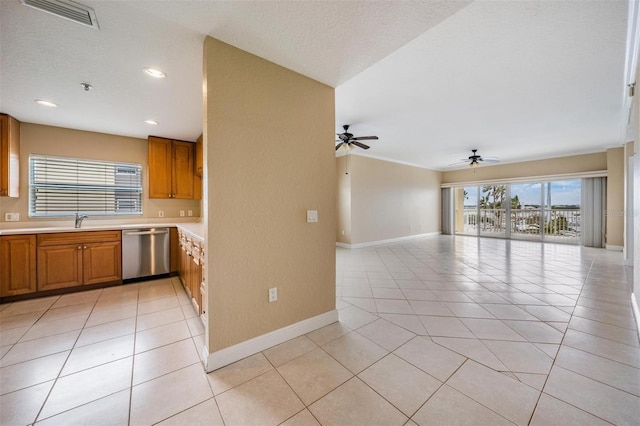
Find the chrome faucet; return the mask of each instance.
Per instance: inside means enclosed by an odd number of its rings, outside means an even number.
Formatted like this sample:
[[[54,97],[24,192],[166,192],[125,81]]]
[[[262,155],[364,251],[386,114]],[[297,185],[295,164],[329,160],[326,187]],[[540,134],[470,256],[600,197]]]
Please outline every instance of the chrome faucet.
[[[85,218],[88,218],[88,215],[79,215],[79,213],[75,213],[75,228],[81,228],[82,222]]]

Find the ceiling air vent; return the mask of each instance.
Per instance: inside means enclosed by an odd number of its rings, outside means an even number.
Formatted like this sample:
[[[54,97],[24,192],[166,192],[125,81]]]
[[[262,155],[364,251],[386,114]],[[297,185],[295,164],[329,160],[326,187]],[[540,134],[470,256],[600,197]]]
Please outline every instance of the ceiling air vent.
[[[93,9],[83,5],[67,0],[20,0],[22,4],[26,5],[51,14],[88,26],[99,30],[99,28],[95,13]]]

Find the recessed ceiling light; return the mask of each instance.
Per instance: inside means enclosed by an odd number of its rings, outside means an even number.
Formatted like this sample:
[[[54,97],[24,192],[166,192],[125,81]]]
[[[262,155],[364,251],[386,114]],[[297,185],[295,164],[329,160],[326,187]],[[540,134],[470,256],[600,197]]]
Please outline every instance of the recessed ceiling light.
[[[143,70],[146,74],[155,78],[165,78],[166,76],[167,75],[163,72],[159,70],[152,68],[144,68]]]
[[[34,101],[40,105],[50,107],[57,107],[58,105],[52,102],[44,100],[40,100],[38,99]]]
[[[158,126],[158,122],[153,120],[145,120],[144,122],[150,125]]]

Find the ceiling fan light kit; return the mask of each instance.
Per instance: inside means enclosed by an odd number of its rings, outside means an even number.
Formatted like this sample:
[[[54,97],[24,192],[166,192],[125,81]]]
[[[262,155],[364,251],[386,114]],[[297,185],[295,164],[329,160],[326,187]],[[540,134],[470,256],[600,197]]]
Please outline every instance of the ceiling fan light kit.
[[[472,149],[472,155],[465,159],[460,160],[461,163],[468,163],[470,168],[475,168],[480,166],[481,162],[484,164],[492,164],[499,163],[499,160],[496,158],[483,158],[481,155],[477,154],[478,149]],[[451,165],[459,164],[460,163],[455,163]]]

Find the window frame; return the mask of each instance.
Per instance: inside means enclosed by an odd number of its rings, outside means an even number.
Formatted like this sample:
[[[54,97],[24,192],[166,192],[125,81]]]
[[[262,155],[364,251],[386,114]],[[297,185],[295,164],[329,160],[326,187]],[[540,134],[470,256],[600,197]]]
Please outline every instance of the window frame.
[[[96,159],[37,154],[30,154],[28,161],[28,178],[29,182],[28,211],[29,218],[46,218],[67,217],[76,213],[97,217],[143,216],[144,195],[143,164],[136,163]],[[58,182],[36,181],[37,175],[36,167],[46,167],[47,161],[56,162],[58,168],[57,172],[64,168],[68,168],[70,172],[76,171],[76,182]],[[46,207],[39,209],[36,192],[40,189],[50,189],[62,191],[70,191],[70,197],[75,194],[75,200],[69,200],[69,208],[65,209],[58,206],[47,207],[46,201],[41,205]],[[113,169],[113,182],[100,184],[95,181],[79,180],[79,178],[89,178],[91,167],[109,177],[108,169]],[[125,183],[121,182],[117,185],[118,169],[133,169],[134,178]],[[124,200],[118,197],[118,192],[128,192],[126,200],[133,203],[133,208],[124,210],[117,206],[119,200]],[[92,205],[81,197],[89,191],[98,192],[103,198]],[[54,170],[50,178],[56,178]]]

